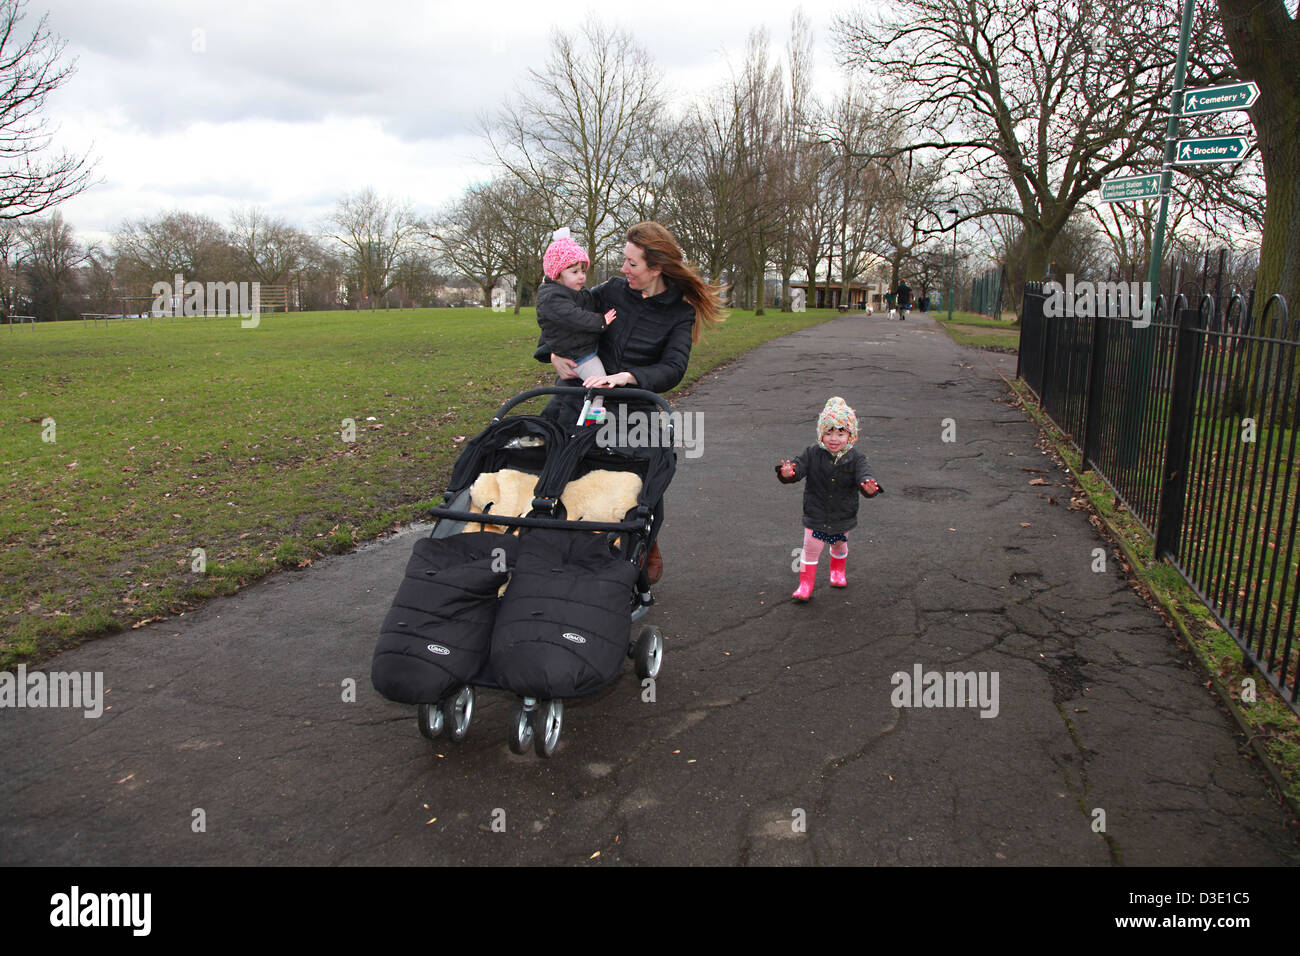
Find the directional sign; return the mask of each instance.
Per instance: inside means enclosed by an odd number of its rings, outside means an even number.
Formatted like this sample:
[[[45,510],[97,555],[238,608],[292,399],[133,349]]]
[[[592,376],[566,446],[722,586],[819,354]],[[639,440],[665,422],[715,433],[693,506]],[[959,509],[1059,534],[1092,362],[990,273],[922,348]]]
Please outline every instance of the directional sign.
[[[1147,175],[1115,178],[1101,181],[1101,202],[1128,201],[1159,198],[1161,174],[1157,173]]]
[[[1258,85],[1252,81],[1243,82],[1185,91],[1183,95],[1183,116],[1206,114],[1230,110],[1244,110],[1252,106],[1258,97],[1259,93]]]
[[[1249,144],[1246,136],[1227,136],[1177,140],[1174,164],[1181,165],[1207,164],[1242,161],[1248,150]]]

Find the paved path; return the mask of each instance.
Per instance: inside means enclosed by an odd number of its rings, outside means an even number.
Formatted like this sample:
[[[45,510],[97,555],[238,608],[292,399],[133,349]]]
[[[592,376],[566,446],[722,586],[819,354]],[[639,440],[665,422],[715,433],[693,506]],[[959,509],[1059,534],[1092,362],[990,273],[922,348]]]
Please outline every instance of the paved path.
[[[0,709],[0,863],[15,864],[575,864],[1270,865],[1296,860],[1284,815],[1162,621],[1132,593],[1110,556],[1105,573],[1092,571],[1098,539],[1021,413],[1010,406],[994,367],[1014,362],[955,347],[932,323],[851,316],[770,343],[702,382],[678,408],[704,414],[703,455],[680,462],[661,539],[668,567],[651,617],[668,639],[663,671],[648,703],[630,669],[604,694],[568,706],[562,743],[551,761],[512,755],[505,745],[506,696],[484,692],[467,742],[432,746],[417,734],[412,709],[380,699],[368,685],[370,651],[415,537],[410,533],[269,581],[182,618],[92,643],[47,663],[47,671],[103,671],[109,708],[98,720],[70,710]],[[771,467],[811,443],[816,413],[832,393],[857,408],[866,452],[887,494],[862,504],[844,592],[827,588],[825,561],[812,603],[794,605],[791,553],[800,544],[800,488],[778,484]],[[895,707],[893,673],[997,675],[996,717],[982,718],[979,707]]]

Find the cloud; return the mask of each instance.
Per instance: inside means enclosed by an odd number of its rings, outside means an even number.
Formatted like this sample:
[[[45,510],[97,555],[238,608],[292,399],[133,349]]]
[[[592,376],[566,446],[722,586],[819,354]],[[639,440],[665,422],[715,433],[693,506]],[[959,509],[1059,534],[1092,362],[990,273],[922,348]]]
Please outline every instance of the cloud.
[[[577,32],[588,11],[510,0],[471,4],[424,0],[324,0],[320,2],[233,0],[174,3],[167,0],[47,0],[50,30],[67,40],[65,55],[78,57],[77,71],[49,101],[48,116],[56,124],[55,147],[98,155],[102,183],[64,205],[64,216],[79,232],[104,234],[126,220],[181,207],[226,219],[236,206],[257,204],[308,229],[342,196],[368,186],[382,194],[409,197],[422,213],[443,206],[472,182],[488,178],[490,152],[478,134],[480,116],[494,114],[533,68],[544,66],[553,28]],[[632,32],[664,71],[677,108],[729,74],[727,59],[739,66],[750,30],[766,24],[776,53],[784,47],[791,8],[772,0],[703,5],[690,0],[666,0],[653,10],[633,13],[593,7],[598,15]],[[815,29],[823,32],[829,14],[812,14]],[[25,27],[34,27],[40,10],[30,5]]]

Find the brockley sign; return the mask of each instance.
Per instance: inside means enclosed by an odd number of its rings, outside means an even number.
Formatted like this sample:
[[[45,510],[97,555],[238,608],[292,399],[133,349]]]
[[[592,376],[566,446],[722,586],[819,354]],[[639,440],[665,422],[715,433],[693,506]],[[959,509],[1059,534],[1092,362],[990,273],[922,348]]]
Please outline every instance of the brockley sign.
[[[1246,154],[1249,146],[1246,136],[1227,136],[1178,140],[1174,163],[1178,165],[1209,164],[1241,161]]]

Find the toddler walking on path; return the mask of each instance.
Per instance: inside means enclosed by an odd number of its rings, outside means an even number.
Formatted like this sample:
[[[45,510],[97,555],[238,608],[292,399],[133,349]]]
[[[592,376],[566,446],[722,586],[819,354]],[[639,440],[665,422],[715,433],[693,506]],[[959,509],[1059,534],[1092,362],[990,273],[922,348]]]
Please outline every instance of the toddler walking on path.
[[[803,507],[804,536],[799,585],[792,595],[795,600],[808,601],[812,595],[819,558],[825,545],[830,544],[830,583],[832,587],[847,587],[846,564],[848,549],[848,532],[857,524],[858,494],[871,498],[882,490],[872,476],[865,456],[854,447],[858,437],[856,413],[839,397],[831,397],[823,409],[817,423],[817,444],[809,446],[797,459],[783,459],[776,467],[777,476],[784,484],[806,479]]]

